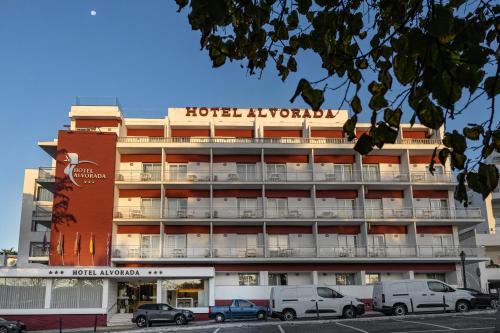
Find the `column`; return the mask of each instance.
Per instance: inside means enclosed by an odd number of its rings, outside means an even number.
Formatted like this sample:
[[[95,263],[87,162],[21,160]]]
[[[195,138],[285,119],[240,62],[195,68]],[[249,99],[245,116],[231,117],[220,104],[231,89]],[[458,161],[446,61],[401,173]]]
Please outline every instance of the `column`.
[[[213,257],[213,222],[210,222],[210,226],[209,241],[209,251],[210,257]]]
[[[313,227],[313,234],[316,251],[316,257],[319,257],[320,252],[318,236],[318,225],[317,221],[315,221]]]
[[[408,247],[414,247],[415,251],[415,256],[419,257],[419,250],[417,233],[416,224],[414,221],[409,225],[407,226],[408,238]]]
[[[214,149],[210,148],[210,154],[209,171],[209,179],[212,183],[214,181],[213,172],[213,150]]]
[[[215,306],[215,277],[211,277],[208,281],[209,283],[209,306]]]
[[[268,271],[260,271],[259,274],[259,284],[262,286],[267,286],[269,281],[269,275]]]
[[[156,303],[161,303],[163,302],[162,297],[162,281],[161,279],[157,279],[157,298]]]
[[[160,222],[160,247],[159,252],[160,258],[163,258],[164,254],[165,235],[165,226],[163,222]]]
[[[102,302],[101,307],[102,309],[106,309],[107,310],[109,303],[108,305],[109,299],[109,289],[110,282],[109,284],[109,279],[104,279],[103,282]]]
[[[316,284],[320,284],[319,283],[318,271],[313,271],[311,272],[312,276],[312,280],[313,284],[318,285]]]
[[[53,279],[47,278],[49,279],[45,279],[46,283],[45,296],[44,308],[49,309],[50,307],[51,299],[51,295],[52,285]]]
[[[402,277],[405,279],[414,279],[414,272],[413,270],[409,270],[411,271],[403,272]]]
[[[264,249],[264,257],[268,257],[268,237],[266,227],[266,222],[264,222],[263,227],[263,231]]]
[[[366,285],[366,271],[362,270],[361,272],[360,270],[360,285]]]

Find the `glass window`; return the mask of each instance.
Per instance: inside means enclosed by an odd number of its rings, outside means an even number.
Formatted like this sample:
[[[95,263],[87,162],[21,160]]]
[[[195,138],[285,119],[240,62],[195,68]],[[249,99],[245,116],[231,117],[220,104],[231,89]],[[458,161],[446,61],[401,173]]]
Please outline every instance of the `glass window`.
[[[380,218],[383,216],[382,211],[383,206],[382,203],[382,199],[366,199],[365,202],[366,215],[370,218]]]
[[[335,176],[335,181],[346,181],[351,180],[352,176],[352,165],[350,164],[335,164],[333,167],[333,172]]]
[[[150,235],[145,234],[141,235],[141,257],[144,258],[158,257],[159,255],[160,243],[160,235],[156,234]]]
[[[187,217],[187,211],[188,205],[187,198],[169,198],[167,199],[168,211],[168,217],[173,218],[183,218]]]
[[[338,237],[338,241],[339,247],[354,248],[356,245],[356,236],[354,235],[340,235],[339,233]]]
[[[259,285],[259,274],[257,273],[239,273],[239,285],[242,286],[255,286]]]
[[[250,302],[245,300],[239,300],[239,307],[251,307],[254,305]]]
[[[31,231],[36,232],[50,232],[51,230],[51,221],[41,221],[33,220],[32,222]]]
[[[238,214],[239,217],[244,218],[257,217],[258,211],[258,199],[256,198],[238,198],[237,200]]]
[[[158,306],[155,304],[144,304],[139,307],[139,308],[145,310],[158,310]]]
[[[170,279],[162,281],[162,296],[164,300],[167,300],[167,303],[172,306],[178,308],[207,307],[209,303],[208,300],[208,294],[209,290],[208,285],[208,279]]]
[[[45,298],[46,280],[37,278],[0,278],[0,309],[39,309],[44,308]]]
[[[380,273],[366,273],[365,278],[365,284],[369,285],[374,284],[381,281],[380,278]]]
[[[102,300],[103,284],[101,279],[54,279],[51,292],[51,308],[102,308]]]
[[[285,181],[286,179],[286,164],[267,164],[267,180],[272,181]]]
[[[429,279],[433,279],[438,280],[444,282],[446,282],[446,274],[444,273],[427,273],[426,276]]]
[[[172,181],[183,181],[187,180],[187,164],[168,164],[169,170],[169,175],[168,179]]]
[[[450,288],[446,285],[440,282],[434,281],[428,281],[427,283],[430,290],[436,292],[446,292],[450,291]]]
[[[161,163],[144,163],[142,164],[143,170],[142,179],[140,180],[147,181],[156,181],[160,180],[161,168]]]
[[[355,285],[355,274],[353,273],[336,273],[335,277],[336,279],[336,285]]]
[[[31,242],[30,245],[30,257],[45,257],[49,255],[48,252],[48,243],[44,248],[44,246],[43,242]]]
[[[268,285],[274,286],[283,285],[287,285],[287,273],[269,273],[268,276]]]
[[[317,289],[318,295],[319,297],[326,298],[339,298],[342,296],[339,294],[335,291],[329,288],[325,287],[318,287]]]
[[[36,200],[39,201],[52,201],[53,199],[53,193],[51,192],[47,189],[43,187],[38,187],[37,189]]]
[[[369,181],[375,181],[379,180],[380,175],[379,166],[378,164],[365,164],[367,165],[363,165],[363,176],[364,180]]]
[[[268,209],[268,216],[271,217],[275,217],[284,218],[288,216],[287,212],[288,200],[285,198],[269,198],[271,199],[267,199]]]
[[[269,248],[273,250],[280,249],[288,249],[289,247],[289,235],[283,234],[277,235],[279,234],[271,234],[273,235],[268,235]]]
[[[353,217],[354,201],[353,199],[336,199],[337,208],[338,214],[339,217],[346,218]]]
[[[237,172],[239,180],[244,181],[248,181],[255,180],[257,179],[256,172],[256,164],[250,164],[238,163],[237,166]]]

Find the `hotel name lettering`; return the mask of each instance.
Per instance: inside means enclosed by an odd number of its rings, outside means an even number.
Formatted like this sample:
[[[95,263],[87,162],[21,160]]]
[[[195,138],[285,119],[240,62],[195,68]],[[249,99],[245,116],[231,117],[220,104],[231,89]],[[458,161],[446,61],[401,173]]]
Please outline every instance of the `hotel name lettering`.
[[[135,269],[75,269],[73,270],[72,271],[72,276],[140,276],[140,274],[139,270]]]
[[[330,109],[313,111],[309,109],[301,109],[295,108],[291,109],[281,108],[252,108],[248,109],[230,108],[222,108],[214,107],[216,108],[199,107],[186,107],[186,117],[219,117],[242,118],[325,118],[335,118],[339,111]]]
[[[78,178],[97,179],[106,179],[106,174],[102,173],[99,173],[95,172],[93,168],[85,168],[78,167],[74,168],[73,173],[74,178]]]

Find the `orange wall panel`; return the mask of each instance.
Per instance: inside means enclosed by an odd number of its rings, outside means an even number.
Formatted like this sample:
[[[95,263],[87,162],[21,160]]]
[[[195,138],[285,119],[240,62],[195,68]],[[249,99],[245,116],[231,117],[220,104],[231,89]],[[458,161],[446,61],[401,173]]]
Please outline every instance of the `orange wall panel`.
[[[159,234],[160,232],[160,228],[159,226],[151,225],[128,225],[126,226],[122,225],[118,225],[117,228],[117,234]]]
[[[119,192],[119,197],[122,198],[130,198],[134,197],[149,198],[160,198],[161,196],[161,190],[157,189],[120,189]]]
[[[402,226],[376,225],[370,225],[368,229],[368,233],[371,234],[407,234],[407,228],[406,226]]]
[[[317,163],[326,163],[345,164],[353,164],[355,161],[355,156],[353,155],[315,155],[314,158],[314,162]]]
[[[78,128],[83,128],[102,127],[116,127],[121,124],[121,120],[119,119],[76,119],[75,122],[75,126]]]
[[[210,197],[210,191],[208,190],[201,190],[181,189],[168,189],[164,191],[167,198],[186,198],[191,197],[206,198]]]
[[[392,190],[370,190],[366,193],[365,194],[365,198],[370,199],[394,198],[404,198],[404,191]]]
[[[214,163],[234,162],[239,163],[257,163],[261,161],[261,156],[259,155],[214,155],[213,158]]]
[[[161,163],[161,155],[155,154],[122,154],[121,157],[121,162],[137,162],[156,163]]]
[[[267,138],[272,138],[293,137],[302,137],[302,129],[291,129],[287,130],[269,129],[264,129],[264,137]]]
[[[215,128],[215,136],[218,137],[226,137],[247,138],[253,138],[254,136],[254,132],[253,128],[245,129],[231,129]]]
[[[417,226],[416,229],[417,234],[452,234],[453,230],[452,226]]]
[[[421,155],[418,155],[414,156],[409,156],[410,165],[411,164],[429,164],[432,159],[432,155],[427,155],[419,156]],[[440,164],[439,158],[437,157],[434,159],[436,163]]]
[[[317,190],[316,195],[317,198],[329,198],[348,199],[353,199],[357,198],[358,194],[359,193],[355,190]]]
[[[245,198],[257,198],[262,196],[262,191],[257,189],[221,189],[219,190],[214,190],[214,197],[218,197],[218,198],[222,197],[224,198],[228,197]]]
[[[171,137],[210,137],[210,130],[207,128],[172,128],[171,131]]]
[[[342,226],[318,226],[318,233],[321,234],[343,234],[356,235],[360,233],[360,227],[358,226],[353,226],[346,225]]]
[[[208,226],[192,225],[182,225],[174,226],[166,225],[164,230],[166,234],[209,234],[210,232],[210,227]]]
[[[268,234],[311,234],[312,232],[312,226],[268,226],[267,225],[266,230]]]
[[[448,191],[442,190],[414,190],[413,193],[413,197],[416,198],[430,198],[443,199],[447,199],[448,197]]]
[[[171,163],[179,163],[198,162],[210,162],[210,157],[209,155],[189,154],[167,154],[165,157],[166,162]]]
[[[256,234],[263,233],[263,228],[259,226],[214,226],[213,229],[214,234],[231,234],[229,233],[236,234]]]
[[[265,155],[263,160],[267,163],[308,163],[309,159],[308,155]]]
[[[428,133],[428,131],[426,130],[418,130],[402,129],[403,133],[403,138],[407,138],[424,139],[427,137]]]
[[[311,137],[331,138],[343,138],[343,131],[342,129],[336,130],[316,130],[312,129],[311,132]]]
[[[362,162],[365,164],[378,164],[382,163],[387,164],[400,164],[400,156],[382,155],[368,155],[362,157]]]
[[[267,198],[284,198],[295,197],[310,198],[310,191],[308,190],[266,190],[265,194]]]
[[[164,137],[164,130],[163,128],[153,129],[140,129],[131,128],[127,129],[127,136],[138,136],[157,137]]]

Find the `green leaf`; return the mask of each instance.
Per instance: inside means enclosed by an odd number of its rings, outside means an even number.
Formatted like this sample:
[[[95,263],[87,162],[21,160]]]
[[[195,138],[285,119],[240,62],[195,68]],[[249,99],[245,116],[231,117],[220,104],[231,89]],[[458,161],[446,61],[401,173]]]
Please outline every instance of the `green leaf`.
[[[485,82],[484,83],[484,88],[489,98],[492,98],[500,93],[500,78],[493,76],[486,78]]]
[[[353,149],[363,155],[365,155],[369,153],[369,152],[373,150],[373,145],[374,145],[373,141],[371,137],[365,133],[364,132],[360,138],[359,137]]]
[[[430,175],[434,175],[435,170],[434,166],[436,162],[436,159],[438,147],[434,147],[436,148],[433,151],[433,152],[429,166],[429,172],[432,174]]]
[[[304,101],[315,111],[319,110],[324,101],[324,93],[322,90],[316,89],[308,89],[303,91],[301,95]]]
[[[381,93],[385,93],[386,89],[383,85],[377,82],[373,81],[369,84],[368,88],[369,92],[373,95],[379,94]]]
[[[354,115],[354,116],[350,118],[344,123],[343,128],[343,133],[346,134],[347,134],[349,142],[350,141],[352,141],[355,137],[355,128],[358,120],[356,115]]]
[[[467,189],[465,183],[466,177],[466,173],[464,172],[460,172],[457,177],[458,183],[456,187],[454,193],[454,199],[460,202],[463,202],[465,208],[466,207],[468,206],[468,198]],[[469,176],[468,174],[467,177]]]
[[[180,12],[184,7],[188,5],[189,1],[190,0],[175,0],[177,5],[178,5],[178,9],[177,12]]]
[[[294,57],[289,57],[287,64],[287,67],[290,71],[295,72],[297,71],[297,63]]]
[[[434,11],[431,13],[429,23],[428,30],[431,35],[438,38],[446,36],[451,32],[453,24],[453,14],[451,9],[437,4],[434,7]]]
[[[366,69],[368,66],[368,62],[367,60],[363,58],[364,59],[358,59],[356,62],[356,66],[360,69]]]
[[[371,109],[376,111],[388,106],[388,103],[383,94],[375,94],[377,95],[373,95],[371,99],[370,98],[369,106]]]
[[[476,126],[472,127],[464,127],[463,132],[464,136],[469,139],[472,140],[479,140],[481,134],[483,129],[481,126]]]
[[[293,30],[297,28],[298,27],[299,19],[298,14],[296,10],[294,10],[288,15],[287,19],[288,27],[289,30]]]
[[[429,128],[437,130],[443,125],[444,121],[444,116],[442,108],[433,105],[430,101],[426,100],[419,104],[416,113],[420,123]]]
[[[469,187],[474,191],[481,194],[484,200],[498,185],[498,181],[499,175],[498,168],[495,166],[497,165],[480,163],[479,166],[478,172],[474,172],[470,171],[467,175],[467,183]]]
[[[448,148],[444,148],[439,151],[438,157],[441,164],[441,165],[445,166],[446,162],[447,159],[451,152]]]
[[[304,89],[311,89],[311,87],[310,82],[303,78],[301,79],[300,79],[295,92],[291,99],[290,100],[291,103],[294,103],[296,97],[300,95]]]
[[[414,79],[416,72],[416,62],[414,58],[403,56],[399,54],[394,58],[393,66],[396,77],[400,83],[404,85],[410,83]]]
[[[298,12],[304,15],[308,12],[312,4],[312,0],[297,0]]]
[[[384,121],[392,127],[399,128],[400,123],[402,114],[402,111],[399,107],[395,110],[389,109],[391,108],[386,108],[384,111]]]
[[[463,170],[465,166],[465,161],[466,163],[467,158],[464,154],[458,153],[454,151],[452,151],[451,154],[450,165],[452,170],[459,169],[459,170]]]
[[[447,132],[444,137],[442,141],[445,146],[453,149],[453,152],[460,153],[458,154],[463,154],[465,151],[467,147],[465,136],[461,135],[457,130],[453,130],[453,132],[451,133]]]
[[[375,145],[380,149],[382,148],[385,143],[391,143],[391,144],[395,143],[398,135],[398,130],[392,128],[388,126],[383,122],[379,122],[373,132],[372,138]]]
[[[351,101],[351,107],[354,113],[358,114],[359,113],[362,111],[362,107],[361,104],[360,99],[356,94]]]

